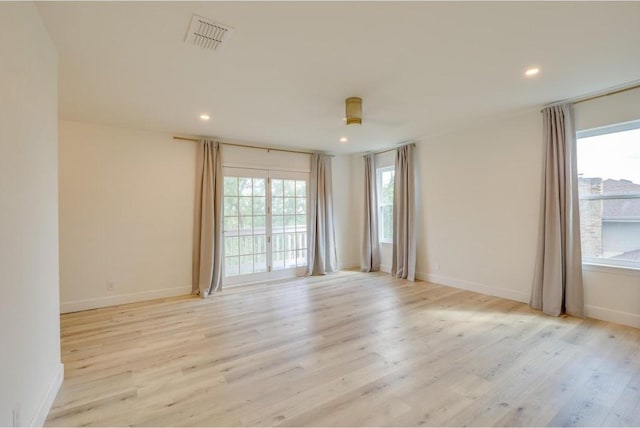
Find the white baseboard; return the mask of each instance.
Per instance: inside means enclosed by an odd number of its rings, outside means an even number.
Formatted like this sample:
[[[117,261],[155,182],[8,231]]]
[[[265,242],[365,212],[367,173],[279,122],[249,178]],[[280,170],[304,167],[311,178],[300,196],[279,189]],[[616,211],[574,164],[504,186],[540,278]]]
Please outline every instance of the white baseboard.
[[[609,309],[607,308],[590,305],[585,305],[585,315],[590,318],[626,325],[638,328],[640,328],[640,315],[626,312]]]
[[[529,303],[529,295],[521,292],[493,287],[478,283],[427,273],[418,272],[416,275],[418,279],[438,284],[449,286],[466,290],[508,299],[525,303]],[[604,321],[640,328],[640,315],[592,305],[585,305],[585,316]]]
[[[29,427],[42,427],[44,424],[53,403],[62,384],[64,377],[64,365],[60,362],[57,372],[49,385],[46,393],[37,409],[36,413],[30,422]]]
[[[529,303],[529,295],[518,291],[494,287],[479,283],[428,273],[418,272],[416,274],[417,279],[423,280],[429,282],[453,287],[469,291],[477,292],[483,294],[499,297],[511,300],[525,303]]]
[[[391,266],[385,265],[381,265],[380,267],[380,271],[386,273],[390,273],[391,271]]]
[[[184,287],[177,287],[146,291],[134,293],[104,296],[95,298],[62,302],[61,301],[60,308],[61,313],[67,313],[118,305],[162,298],[186,295],[191,294],[191,285]]]
[[[358,262],[352,262],[354,261],[350,262],[339,263],[338,268],[340,270],[348,270],[353,269],[360,268],[360,263]]]

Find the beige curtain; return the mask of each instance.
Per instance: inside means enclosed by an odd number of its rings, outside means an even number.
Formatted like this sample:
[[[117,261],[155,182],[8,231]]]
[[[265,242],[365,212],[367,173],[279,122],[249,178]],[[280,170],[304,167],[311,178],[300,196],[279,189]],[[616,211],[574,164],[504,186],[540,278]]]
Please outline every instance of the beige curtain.
[[[531,306],[553,316],[557,316],[563,313],[580,317],[584,317],[584,312],[580,236],[576,142],[572,104],[544,108],[543,114],[544,148],[544,168],[541,201],[541,211],[536,264],[531,299]]]
[[[414,143],[399,147],[396,151],[394,184],[393,219],[393,250],[391,274],[396,277],[410,279],[412,282],[415,278],[416,254],[415,200]]]
[[[197,154],[194,229],[192,285],[192,293],[205,297],[213,292],[221,290],[222,282],[222,170],[219,142],[202,140],[198,144]]]
[[[363,240],[361,252],[361,272],[370,272],[379,271],[380,267],[380,253],[378,232],[376,175],[375,158],[375,154],[369,154],[364,156],[364,223]]]
[[[309,231],[308,254],[308,266],[307,275],[322,275],[337,271],[337,256],[335,242],[334,220],[332,194],[332,183],[331,156],[323,154],[313,153],[311,157],[309,196]]]

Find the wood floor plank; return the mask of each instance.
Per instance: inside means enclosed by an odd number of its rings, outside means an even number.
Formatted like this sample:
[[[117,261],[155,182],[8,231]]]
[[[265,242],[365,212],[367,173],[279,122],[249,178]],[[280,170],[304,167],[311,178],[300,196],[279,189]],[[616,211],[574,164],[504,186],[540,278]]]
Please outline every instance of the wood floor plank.
[[[61,316],[62,355],[66,377],[45,425],[50,426],[478,426],[600,425],[631,426],[640,424],[640,330],[604,322],[566,317],[550,318],[520,303],[424,282],[410,282],[379,274],[344,272],[334,275],[288,280],[227,289],[207,299],[186,296],[67,314]]]
[[[604,422],[604,426],[640,426],[640,371],[638,371],[625,387]]]

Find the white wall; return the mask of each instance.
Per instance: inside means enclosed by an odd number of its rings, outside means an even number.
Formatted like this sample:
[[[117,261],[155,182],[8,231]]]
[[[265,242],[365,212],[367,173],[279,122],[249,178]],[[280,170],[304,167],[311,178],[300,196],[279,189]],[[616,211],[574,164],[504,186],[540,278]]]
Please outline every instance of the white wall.
[[[362,154],[353,154],[349,160],[351,174],[350,181],[351,197],[350,220],[351,222],[349,239],[354,240],[353,256],[356,262],[355,267],[360,268],[361,264],[361,247],[364,237],[364,170],[364,164]]]
[[[195,190],[195,145],[190,141],[175,141],[170,134],[110,127],[84,123],[59,121],[60,189],[60,266],[61,310],[66,312],[175,295],[189,294],[191,290],[191,272],[194,194]],[[108,289],[112,282],[113,290]]]
[[[527,113],[471,129],[467,129],[432,140],[419,142],[416,147],[419,186],[422,190],[418,204],[421,208],[418,244],[417,276],[431,281],[523,301],[528,301],[531,285],[537,239],[542,154],[539,111],[532,111]]]
[[[60,355],[58,276],[58,248],[57,117],[57,59],[54,47],[33,3],[0,3],[0,51],[2,55],[0,70],[0,191],[0,337],[3,341],[0,356],[0,426],[23,425],[42,425],[62,381],[63,371]]]
[[[126,129],[85,123],[60,121],[60,263],[62,312],[67,312],[175,295],[189,294],[191,290],[192,243],[196,145],[189,141],[174,140],[171,134]],[[340,267],[357,266],[357,241],[351,234],[351,187],[343,184],[350,182],[349,156],[335,156],[333,163],[333,177],[336,212],[336,237]],[[224,146],[222,150],[223,163],[227,166],[309,171],[309,155]]]
[[[581,103],[575,104],[576,126],[577,131],[595,128],[613,124],[627,122],[640,119],[640,89],[633,90]]]
[[[354,156],[346,155],[337,155],[333,158],[332,167],[332,179],[334,199],[334,212],[336,243],[339,268],[343,269],[356,268],[360,266],[359,255],[360,248],[359,229],[360,222],[358,219],[361,214],[360,205],[357,205],[358,195],[362,193],[352,184],[356,171],[352,168]]]
[[[258,149],[246,147],[241,147],[229,145],[223,145],[221,150],[223,166],[234,167],[293,171],[298,172],[309,173],[310,169],[310,155],[305,153],[294,153],[271,150]]]
[[[418,143],[416,149],[420,191],[419,202],[418,277],[439,283],[522,301],[528,302],[532,282],[538,229],[542,149],[542,117],[537,109],[522,114]],[[585,303],[588,316],[640,327],[640,271],[634,270],[584,266]],[[640,91],[634,91],[576,105],[576,121],[578,130],[628,121],[640,118]]]

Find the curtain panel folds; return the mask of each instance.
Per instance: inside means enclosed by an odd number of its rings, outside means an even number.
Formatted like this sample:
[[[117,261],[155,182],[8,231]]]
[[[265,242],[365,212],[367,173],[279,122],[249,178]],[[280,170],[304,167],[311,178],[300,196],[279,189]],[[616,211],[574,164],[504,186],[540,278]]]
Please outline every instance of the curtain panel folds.
[[[220,143],[215,141],[203,140],[198,141],[196,171],[196,186],[194,220],[193,260],[192,279],[192,294],[198,294],[203,297],[221,289],[223,276],[222,271],[222,171],[220,148]]]
[[[544,151],[541,208],[537,253],[531,299],[530,303],[532,307],[541,310],[548,315],[557,316],[563,313],[579,317],[584,316],[578,187],[576,137],[572,104],[547,107],[543,111]]]
[[[391,275],[400,278],[415,280],[416,255],[416,239],[415,216],[416,205],[415,200],[415,181],[414,144],[407,144],[396,149],[394,185],[393,218],[393,246]]]
[[[336,272],[338,268],[335,238],[332,187],[331,157],[325,154],[313,153],[311,157],[309,194],[309,218],[308,269],[306,275],[321,275]]]
[[[376,169],[375,164],[375,154],[369,154],[364,156],[364,220],[363,241],[361,251],[361,272],[370,272],[379,271],[380,267],[380,252],[378,230]]]

